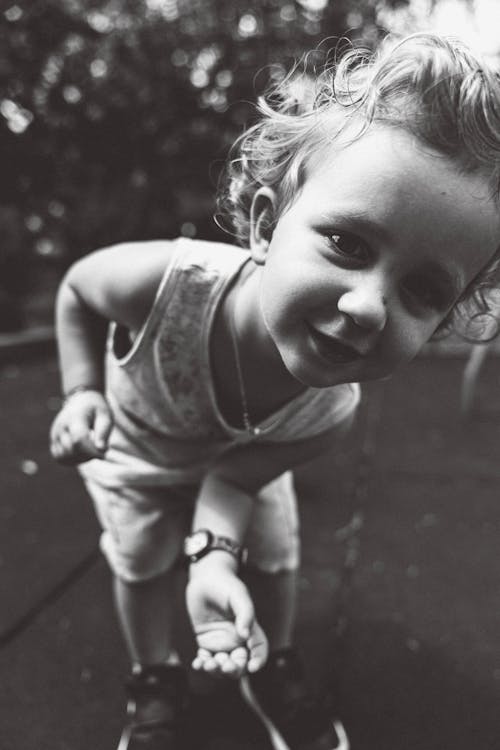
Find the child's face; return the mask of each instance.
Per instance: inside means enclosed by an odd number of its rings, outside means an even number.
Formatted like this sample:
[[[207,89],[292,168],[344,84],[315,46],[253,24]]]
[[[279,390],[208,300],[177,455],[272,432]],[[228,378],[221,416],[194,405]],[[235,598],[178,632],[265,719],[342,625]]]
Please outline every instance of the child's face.
[[[343,382],[372,380],[390,375],[396,367],[412,359],[450,311],[462,291],[491,258],[500,243],[499,207],[490,198],[490,188],[484,176],[462,174],[453,163],[429,150],[404,131],[380,127],[369,130],[360,139],[342,149],[326,147],[309,166],[307,179],[294,202],[278,219],[269,242],[262,233],[260,221],[275,203],[272,191],[264,188],[255,196],[251,248],[254,258],[260,265],[260,308],[266,328],[291,374],[306,386],[323,387]]]

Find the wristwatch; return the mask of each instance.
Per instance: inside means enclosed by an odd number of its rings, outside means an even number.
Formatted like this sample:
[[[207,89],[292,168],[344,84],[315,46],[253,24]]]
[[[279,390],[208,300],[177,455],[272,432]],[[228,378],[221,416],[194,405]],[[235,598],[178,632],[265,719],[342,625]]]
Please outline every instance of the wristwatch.
[[[196,562],[213,550],[222,550],[231,554],[241,563],[245,562],[246,558],[246,550],[240,544],[228,537],[215,535],[210,531],[206,529],[202,529],[194,532],[186,537],[184,543],[184,554],[192,563]]]

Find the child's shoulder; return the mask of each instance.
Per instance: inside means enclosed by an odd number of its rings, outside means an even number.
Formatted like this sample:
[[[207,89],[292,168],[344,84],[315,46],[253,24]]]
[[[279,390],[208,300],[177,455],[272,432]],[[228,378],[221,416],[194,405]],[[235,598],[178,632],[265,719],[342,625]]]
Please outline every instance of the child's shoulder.
[[[210,240],[185,238],[183,237],[177,240],[179,252],[179,262],[189,265],[189,263],[206,265],[208,268],[228,265],[233,266],[246,260],[249,256],[248,250],[230,243]]]
[[[156,262],[158,266],[164,268],[175,251],[176,245],[176,240],[154,239],[156,240],[143,240],[122,242],[110,245],[97,250],[88,257],[95,257],[96,261],[104,263],[111,262],[119,262],[119,266],[124,266],[129,263],[134,267],[140,267],[143,265],[150,265]]]
[[[107,269],[123,274],[140,272],[154,267],[164,269],[175,250],[175,241],[169,240],[149,240],[147,241],[132,241],[122,242],[106,246],[96,250],[85,256],[75,263],[73,267],[77,273],[81,273],[88,269],[101,269],[105,274]]]
[[[161,280],[175,253],[175,242],[166,240],[152,240],[150,241],[124,242],[99,249],[82,258],[71,267],[66,277],[66,281],[91,308],[101,315],[124,325],[131,329],[139,327],[148,314]]]
[[[148,241],[124,242],[108,246],[95,251],[79,260],[70,270],[69,275],[80,282],[83,286],[90,285],[109,295],[145,290],[152,288],[156,289],[166,268],[170,263],[175,251],[175,242],[164,240],[152,240]]]

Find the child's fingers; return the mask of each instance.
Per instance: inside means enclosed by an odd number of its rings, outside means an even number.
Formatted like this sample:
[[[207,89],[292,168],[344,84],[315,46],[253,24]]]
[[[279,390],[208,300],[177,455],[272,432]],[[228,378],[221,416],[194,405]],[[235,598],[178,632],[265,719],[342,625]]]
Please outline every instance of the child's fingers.
[[[249,653],[246,647],[239,647],[231,651],[230,656],[233,663],[242,668],[246,667],[249,656]]]
[[[92,431],[91,433],[92,422],[85,415],[79,418],[72,420],[67,429],[72,437],[75,453],[83,459],[87,459],[93,457],[101,457],[107,443],[102,444],[101,438],[101,445],[98,444]]]
[[[59,435],[59,444],[61,447],[63,454],[68,457],[73,455],[75,447],[74,441],[70,433],[66,430],[62,430]]]
[[[71,465],[75,463],[72,449],[68,450],[64,446],[59,438],[57,438],[51,442],[50,449],[51,454],[53,458],[57,461],[62,464],[66,464]]]
[[[229,653],[225,652],[220,652],[213,655],[214,659],[218,665],[220,673],[227,677],[238,678],[245,673],[248,655],[245,647],[239,647],[238,648]]]
[[[191,664],[192,668],[196,671],[200,671],[202,667],[202,662],[198,657],[194,657]]]
[[[247,665],[247,669],[249,673],[253,673],[259,671],[265,664],[267,659],[267,655],[261,652],[257,652],[251,655]]]
[[[230,658],[221,666],[221,672],[225,677],[236,678],[240,677],[244,673],[244,669],[238,665],[234,663]]]
[[[101,458],[106,449],[109,436],[112,426],[112,419],[107,408],[100,406],[89,408],[76,404],[78,408],[74,408],[68,404],[68,408],[63,408],[53,422],[50,433],[50,448],[52,456],[61,463],[74,464],[83,462],[93,458]]]
[[[97,448],[91,432],[91,425],[82,419],[71,422],[67,429],[72,438],[75,450],[96,455],[97,453]]]
[[[107,446],[108,440],[113,424],[112,420],[108,411],[104,409],[99,409],[96,413],[92,434],[94,443],[96,448],[101,451],[105,450]]]
[[[197,669],[211,674],[219,672],[220,668],[218,663],[214,657],[214,654],[206,652],[200,656],[199,651],[196,659]]]
[[[248,657],[248,653],[245,647],[239,647],[230,653],[224,652],[213,653],[203,649],[199,649],[192,663],[192,667],[197,671],[204,671],[211,674],[221,674],[225,676],[237,678],[241,676],[245,671]]]
[[[201,671],[203,667],[204,661],[203,659],[198,656],[197,656],[193,659],[192,664],[192,668],[197,671]]]
[[[103,454],[97,450],[92,441],[88,433],[78,438],[78,432],[73,433],[67,428],[61,428],[53,437],[51,443],[51,453],[55,459],[64,464],[74,465],[85,461],[95,457],[99,457]]]
[[[59,461],[63,459],[64,455],[63,449],[58,439],[51,441],[50,450],[51,454],[54,459]]]
[[[198,670],[204,670],[206,665],[208,664],[210,665],[213,660],[213,654],[209,651],[203,648],[199,648],[194,659],[193,658],[192,665],[193,669]]]
[[[264,632],[257,622],[255,622],[252,632],[247,642],[249,655],[247,668],[249,672],[255,672],[265,665],[268,654],[268,643],[267,638]]]
[[[215,654],[214,653],[213,657],[218,666],[221,671],[224,671],[224,665],[230,665],[230,658],[228,652],[219,652]]]
[[[244,647],[239,647],[231,652],[228,659],[224,663],[222,669],[224,674],[233,677],[239,677],[243,675],[246,670],[249,655],[247,649]]]
[[[49,438],[52,443],[58,441],[60,430],[61,432],[60,419],[59,414],[54,420],[51,426],[49,434]]]
[[[229,654],[226,652],[218,652],[212,656],[218,667],[217,671],[227,677],[238,678],[245,672],[247,661],[247,649],[240,647]]]
[[[62,440],[58,438],[51,443],[50,450],[52,457],[60,463],[64,465],[73,465],[78,464],[79,460],[75,453],[72,443],[68,445],[66,440]]]

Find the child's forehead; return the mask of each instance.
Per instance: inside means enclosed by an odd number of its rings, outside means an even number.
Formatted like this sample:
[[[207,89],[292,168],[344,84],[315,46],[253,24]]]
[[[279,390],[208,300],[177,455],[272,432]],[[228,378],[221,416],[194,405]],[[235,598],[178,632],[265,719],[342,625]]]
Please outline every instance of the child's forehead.
[[[430,148],[412,133],[401,127],[373,123],[368,126],[356,118],[346,124],[339,133],[329,137],[326,133],[319,139],[315,148],[311,150],[308,160],[308,172],[311,176],[315,171],[337,170],[339,161],[343,167],[350,164],[355,166],[359,163],[369,169],[372,163],[387,171],[400,168],[403,164],[406,172],[411,175],[413,165],[418,166],[412,160],[416,157],[439,159],[444,163],[451,163],[450,159]]]
[[[330,186],[335,197],[340,197],[334,187],[341,184],[343,196],[367,195],[383,205],[391,198],[399,198],[402,205],[408,205],[406,201],[410,198],[412,203],[416,203],[418,197],[422,202],[439,200],[450,201],[455,193],[467,193],[473,201],[497,207],[493,199],[490,183],[487,176],[478,172],[467,172],[457,160],[439,152],[424,143],[410,132],[401,128],[372,125],[359,135],[359,128],[353,130],[347,129],[340,138],[325,142],[310,156],[306,169],[306,182],[320,182],[325,186]]]

